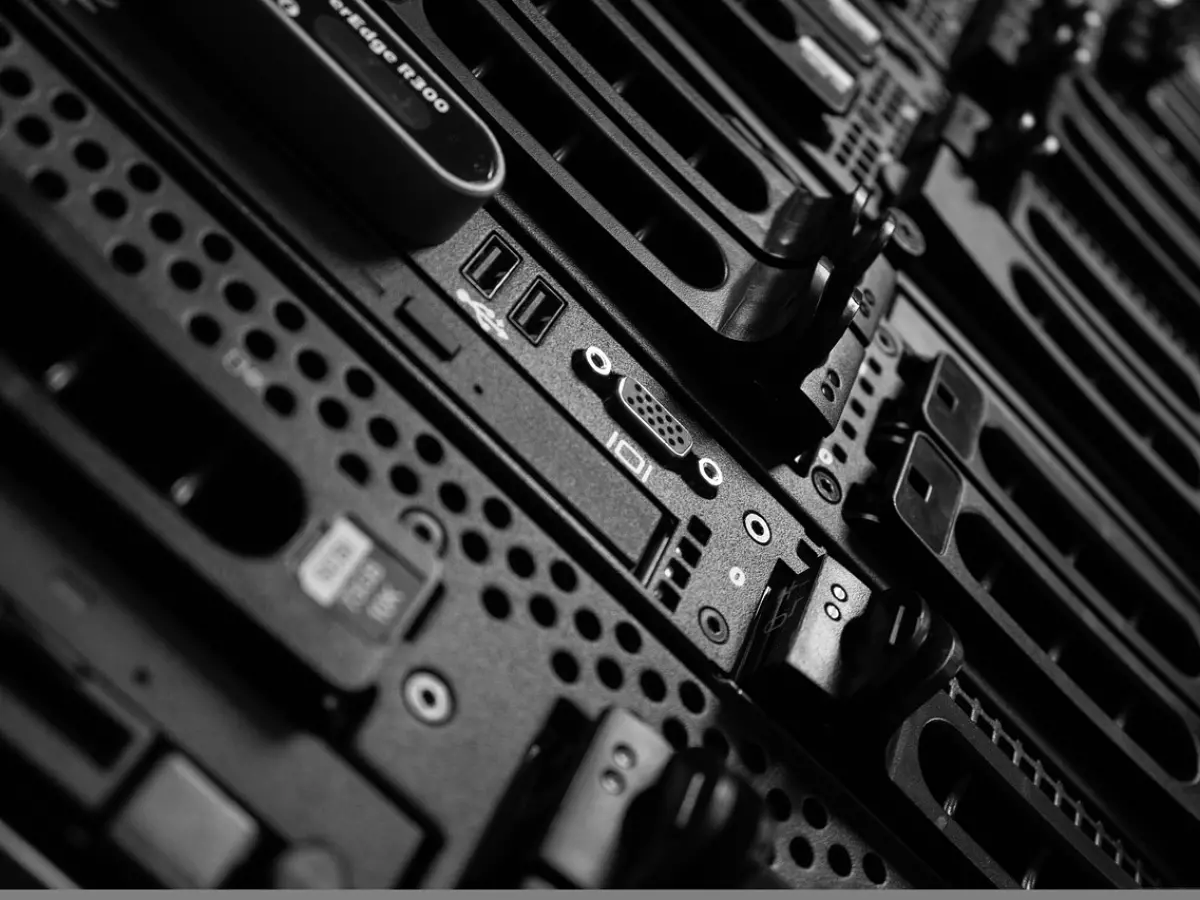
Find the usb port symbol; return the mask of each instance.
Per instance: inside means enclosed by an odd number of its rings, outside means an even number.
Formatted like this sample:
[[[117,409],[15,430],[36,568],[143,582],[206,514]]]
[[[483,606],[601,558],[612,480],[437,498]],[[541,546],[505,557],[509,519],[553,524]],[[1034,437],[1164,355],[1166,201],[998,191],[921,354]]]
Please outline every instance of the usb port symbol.
[[[541,342],[567,305],[565,301],[539,279],[516,305],[508,316],[515,328],[535,346]]]
[[[475,252],[462,270],[464,277],[486,298],[491,299],[497,292],[520,263],[520,257],[498,234],[492,233]]]

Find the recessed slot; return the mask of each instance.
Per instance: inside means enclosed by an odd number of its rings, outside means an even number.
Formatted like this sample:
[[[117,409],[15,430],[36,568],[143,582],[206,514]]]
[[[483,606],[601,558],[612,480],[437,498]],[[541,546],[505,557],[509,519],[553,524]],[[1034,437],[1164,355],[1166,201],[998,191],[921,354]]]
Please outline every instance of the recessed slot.
[[[527,292],[510,313],[508,318],[520,333],[535,346],[540,344],[567,306],[566,302],[546,284],[539,279]]]
[[[907,480],[910,487],[915,491],[922,501],[928,503],[932,497],[933,491],[933,487],[929,480],[914,467],[909,469]]]
[[[1193,628],[1181,614],[1121,556],[1113,551],[1096,530],[1098,523],[1085,520],[1004,430],[989,426],[980,435],[979,448],[981,460],[999,486],[1113,609],[1180,673],[1188,677],[1200,677],[1200,643]]]
[[[145,335],[128,324],[95,292],[27,233],[5,229],[15,283],[23,286],[0,309],[0,348],[37,383],[45,384],[63,409],[214,542],[233,553],[267,557],[279,551],[298,532],[307,515],[303,488],[288,465],[252,436],[229,412],[156,348]],[[81,335],[80,324],[85,322],[90,340]]]
[[[702,290],[718,289],[725,280],[727,268],[722,249],[703,227],[662,188],[655,177],[640,166],[615,144],[611,136],[530,58],[477,4],[463,0],[440,0],[424,10],[439,37],[546,152],[653,255],[685,283]]]
[[[464,277],[487,298],[493,297],[520,263],[520,257],[499,235],[492,233],[483,243],[472,256],[462,270]]]
[[[667,141],[674,150],[723,196],[738,208],[751,213],[766,209],[769,201],[768,188],[762,173],[692,103],[659,68],[648,60],[611,19],[591,3],[576,1],[554,3],[544,14],[554,26],[636,112]]]
[[[1197,775],[1197,749],[1194,737],[1180,716],[1150,691],[1102,641],[1085,629],[1069,606],[1036,575],[984,517],[968,512],[961,514],[955,528],[956,543],[967,571],[1050,658],[1103,712],[1169,774],[1181,782],[1191,782]]]
[[[135,741],[132,732],[97,700],[93,690],[66,668],[63,662],[50,652],[37,636],[11,613],[6,614],[0,606],[0,690],[11,694],[80,751],[97,766],[103,769],[115,767]],[[5,728],[0,721],[0,735]]]
[[[1141,323],[1125,307],[1068,243],[1051,220],[1038,209],[1030,208],[1027,213],[1029,226],[1034,239],[1100,315],[1106,320],[1116,333],[1186,406],[1195,411],[1200,411],[1200,394],[1191,378],[1158,344]],[[1182,339],[1174,328],[1168,333],[1178,341]],[[1188,342],[1184,352],[1195,352]]]
[[[935,720],[924,727],[918,744],[918,763],[927,788],[948,817],[985,851],[1017,883],[1029,888],[1068,884],[1072,887],[1097,887],[1108,884],[1103,876],[1085,863],[1062,837],[993,770],[952,724]]]
[[[937,397],[947,411],[952,413],[958,405],[958,398],[946,384],[942,383],[937,386],[935,393]]]
[[[1018,298],[1048,340],[1052,341],[1075,365],[1086,382],[1092,385],[1135,432],[1148,440],[1152,449],[1180,478],[1193,488],[1200,488],[1200,464],[1184,443],[1136,394],[1127,383],[1075,327],[1042,286],[1039,279],[1021,265],[1014,265],[1011,270],[1012,283]]]

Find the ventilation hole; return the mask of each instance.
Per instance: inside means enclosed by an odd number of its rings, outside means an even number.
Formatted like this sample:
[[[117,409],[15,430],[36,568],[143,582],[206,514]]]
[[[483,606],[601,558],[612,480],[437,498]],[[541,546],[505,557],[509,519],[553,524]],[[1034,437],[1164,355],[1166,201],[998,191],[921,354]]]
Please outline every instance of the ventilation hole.
[[[202,313],[193,316],[188,323],[189,334],[200,344],[210,347],[214,346],[220,341],[222,332],[220,325],[215,319],[208,315]]]
[[[505,529],[511,524],[512,514],[507,504],[496,498],[487,498],[484,502],[482,507],[485,518],[495,529]]]
[[[579,674],[579,665],[575,657],[568,652],[559,650],[555,652],[551,659],[551,666],[554,673],[563,683],[572,684],[578,680]]]
[[[67,122],[80,122],[87,116],[87,106],[79,96],[70,92],[61,92],[52,100],[52,107],[56,115]]]
[[[297,333],[305,327],[306,321],[306,316],[302,309],[291,301],[281,300],[274,306],[274,315],[277,322],[286,330],[292,333]]]
[[[778,788],[772,788],[767,793],[765,799],[768,812],[776,821],[785,822],[792,816],[792,803],[786,794]]]
[[[574,620],[576,628],[580,635],[587,640],[595,641],[600,638],[602,631],[602,626],[596,615],[586,608],[581,608],[575,613]]]
[[[730,750],[729,742],[721,732],[715,729],[710,728],[704,732],[702,742],[704,747],[711,753],[723,761],[728,757]]]
[[[339,457],[338,464],[339,469],[353,481],[360,485],[366,485],[370,477],[370,470],[366,461],[359,454],[345,453]]]
[[[624,680],[624,675],[620,665],[613,658],[603,657],[596,663],[596,673],[600,683],[610,690],[617,691],[622,687]]]
[[[476,563],[483,563],[488,557],[490,548],[486,539],[480,533],[473,531],[465,531],[461,538],[461,544],[463,551],[467,558]]]
[[[399,434],[394,424],[388,419],[376,416],[368,422],[368,433],[372,440],[381,447],[387,449],[395,447],[399,441]]]
[[[47,200],[56,201],[62,200],[68,193],[69,187],[65,178],[56,171],[46,169],[40,171],[33,177],[31,182],[35,191]]]
[[[180,289],[190,292],[194,291],[200,287],[203,277],[201,270],[196,264],[186,260],[182,260],[172,263],[169,269],[169,274],[172,281]]]
[[[482,597],[483,606],[488,614],[493,618],[500,620],[507,619],[511,612],[511,604],[506,594],[497,588],[489,587],[484,590]]]
[[[297,403],[294,393],[288,388],[278,385],[272,385],[265,390],[264,398],[269,407],[282,416],[289,417],[294,414]]]
[[[801,809],[804,818],[812,828],[819,830],[824,828],[828,822],[828,815],[822,803],[814,797],[809,797],[803,801]]]
[[[864,855],[862,862],[862,868],[865,875],[873,884],[881,885],[886,881],[887,875],[886,867],[882,859],[874,853],[869,852]]]
[[[243,313],[247,313],[253,310],[257,301],[257,292],[245,282],[233,280],[226,283],[223,289],[223,296],[231,308]],[[282,303],[276,310],[276,319],[291,332],[300,328],[291,328],[284,324],[280,314]]]
[[[679,696],[684,706],[690,713],[697,715],[704,711],[706,701],[703,692],[693,681],[683,681],[679,687]]]
[[[548,597],[538,593],[532,597],[529,602],[530,615],[537,624],[544,628],[551,628],[557,623],[558,613],[554,602]]]
[[[152,193],[158,190],[162,182],[161,176],[153,167],[143,162],[138,162],[130,166],[127,173],[128,182],[136,189],[144,193]]]
[[[151,231],[160,240],[167,243],[173,243],[179,240],[185,231],[180,219],[171,212],[161,211],[152,215],[149,221]]]
[[[620,622],[615,629],[615,634],[618,645],[626,652],[630,654],[637,654],[641,649],[643,642],[641,634],[637,627],[628,622]]]
[[[375,394],[376,386],[374,378],[365,371],[358,368],[350,368],[345,375],[346,386],[353,395],[361,399],[369,399]]]
[[[313,381],[321,381],[328,375],[328,365],[323,355],[313,349],[303,349],[297,356],[297,367],[306,378]]]
[[[28,144],[35,147],[42,147],[48,144],[54,135],[49,125],[43,119],[33,116],[26,116],[19,120],[16,127],[17,134]]]
[[[740,746],[739,755],[746,768],[753,774],[761,774],[765,773],[767,766],[765,754],[761,747],[754,743],[745,743]]]
[[[789,841],[788,848],[789,855],[796,866],[805,869],[811,868],[814,861],[814,853],[811,845],[803,836],[798,836]]]
[[[573,567],[569,563],[559,560],[552,563],[549,570],[552,582],[561,590],[569,593],[574,591],[578,584],[578,577]]]
[[[465,492],[458,484],[451,482],[446,482],[439,487],[439,500],[446,509],[454,513],[461,513],[467,508],[467,497]]]
[[[117,270],[128,275],[135,275],[139,273],[145,268],[146,260],[142,251],[134,245],[126,242],[120,242],[114,246],[110,253],[110,259]]]
[[[335,430],[342,430],[348,425],[350,416],[347,407],[341,402],[333,398],[324,398],[318,403],[317,410],[319,418],[328,427]]]
[[[673,717],[669,717],[664,720],[662,727],[662,731],[663,735],[671,746],[677,751],[686,749],[688,745],[688,734],[685,725],[679,720]]]
[[[857,430],[850,422],[846,421],[847,422],[842,422],[841,427],[842,432],[851,440],[855,440],[858,436]]]
[[[415,444],[416,451],[422,460],[431,465],[439,464],[444,458],[444,449],[439,439],[427,434],[423,434],[417,437]]]
[[[271,335],[264,331],[257,329],[252,329],[243,337],[243,342],[249,354],[262,361],[268,361],[275,356],[277,349],[276,341]]]
[[[646,698],[656,703],[662,702],[666,696],[666,685],[661,676],[655,670],[644,670],[639,677],[639,686]]]
[[[403,495],[410,496],[417,494],[420,488],[420,481],[415,471],[404,465],[396,465],[389,470],[389,479],[392,486],[397,492]]]
[[[24,97],[29,95],[33,88],[33,83],[25,72],[16,68],[6,68],[0,72],[0,90],[13,97]]]
[[[94,193],[92,197],[92,203],[97,212],[108,219],[117,220],[125,216],[129,207],[126,198],[119,192],[110,188],[104,188]]]
[[[848,456],[844,448],[839,444],[834,443],[832,450],[834,456],[839,463],[846,463]]]
[[[845,877],[849,875],[852,869],[852,861],[848,851],[842,844],[834,844],[828,851],[827,857],[830,868],[841,877]]]
[[[74,159],[79,166],[88,171],[100,171],[108,165],[109,157],[107,151],[97,142],[90,140],[84,140],[76,145],[73,152]]]
[[[201,243],[202,248],[207,257],[214,262],[223,263],[229,262],[234,254],[234,246],[231,240],[223,234],[211,232],[203,236]]]
[[[850,409],[854,415],[860,418],[864,417],[866,413],[866,409],[860,401],[856,399],[852,399],[850,402]]]

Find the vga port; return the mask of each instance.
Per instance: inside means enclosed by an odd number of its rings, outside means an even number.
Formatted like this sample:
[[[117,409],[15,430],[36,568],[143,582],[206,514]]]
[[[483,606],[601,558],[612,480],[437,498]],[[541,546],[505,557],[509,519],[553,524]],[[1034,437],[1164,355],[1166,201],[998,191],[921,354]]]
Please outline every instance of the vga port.
[[[667,408],[639,381],[629,376],[622,376],[619,382],[617,394],[621,409],[627,417],[640,425],[642,432],[657,439],[649,443],[678,460],[685,460],[691,452],[693,441],[689,432]]]

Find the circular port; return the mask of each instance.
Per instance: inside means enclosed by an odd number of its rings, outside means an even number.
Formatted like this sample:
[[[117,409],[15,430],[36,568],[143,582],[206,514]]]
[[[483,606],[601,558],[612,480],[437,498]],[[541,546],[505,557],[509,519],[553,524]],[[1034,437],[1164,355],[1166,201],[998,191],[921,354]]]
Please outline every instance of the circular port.
[[[407,526],[421,542],[427,545],[439,556],[443,556],[446,552],[447,540],[446,532],[440,521],[426,510],[419,508],[413,508],[404,512],[400,518],[401,523]]]
[[[449,686],[441,677],[427,670],[420,670],[410,674],[405,682],[403,691],[405,702],[412,714],[425,724],[435,726],[445,724],[454,714],[454,700]]]
[[[723,475],[718,465],[712,460],[708,458],[701,458],[698,462],[698,469],[701,479],[712,488],[718,488],[723,482]]]
[[[707,638],[716,644],[725,644],[729,638],[729,629],[726,621],[719,611],[712,607],[705,606],[699,610],[698,619],[702,630]]]
[[[607,377],[612,374],[612,363],[605,352],[598,347],[592,346],[585,351],[584,357],[588,365],[595,374],[602,377]]]
[[[771,533],[769,525],[761,515],[753,511],[748,511],[744,517],[744,526],[747,533],[755,542],[761,545],[765,545],[769,543],[771,539]]]

